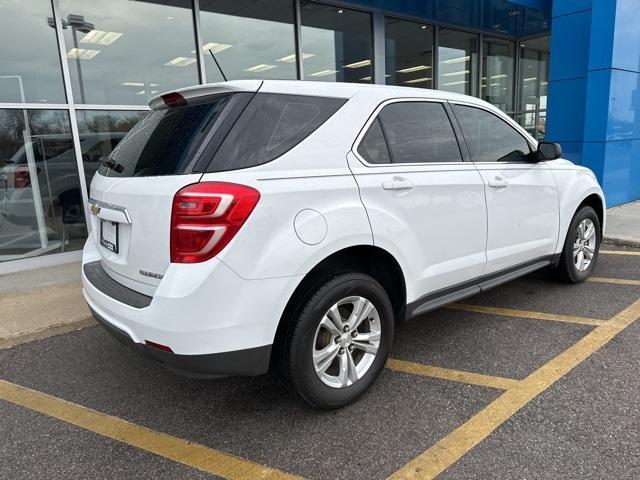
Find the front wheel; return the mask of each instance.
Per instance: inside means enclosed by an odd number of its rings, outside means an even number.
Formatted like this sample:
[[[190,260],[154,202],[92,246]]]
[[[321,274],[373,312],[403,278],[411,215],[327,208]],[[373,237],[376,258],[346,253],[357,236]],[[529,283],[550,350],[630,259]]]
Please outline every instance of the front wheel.
[[[561,257],[557,270],[562,279],[571,283],[581,283],[591,274],[597,259],[601,241],[601,228],[599,219],[593,208],[585,206],[576,213],[570,225]]]
[[[300,299],[291,319],[293,323],[284,342],[284,373],[298,393],[313,406],[324,409],[338,408],[349,404],[365,392],[377,378],[385,364],[392,341],[394,326],[394,318],[390,300],[384,288],[372,277],[358,272],[342,272],[332,276],[325,276]]]

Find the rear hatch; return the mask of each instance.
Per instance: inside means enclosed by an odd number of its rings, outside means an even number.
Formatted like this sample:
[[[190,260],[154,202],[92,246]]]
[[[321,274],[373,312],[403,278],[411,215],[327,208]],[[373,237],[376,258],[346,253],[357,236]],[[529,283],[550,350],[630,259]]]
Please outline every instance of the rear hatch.
[[[104,162],[92,182],[90,194],[93,239],[102,258],[103,266],[112,279],[151,296],[171,262],[195,263],[207,260],[223,249],[248,217],[260,198],[260,193],[250,186],[255,183],[251,168],[270,162],[293,148],[322,124],[345,103],[345,99],[277,93],[257,92],[261,82],[232,82],[218,86],[204,86],[163,95],[162,99],[152,101],[150,114],[130,131]],[[240,83],[245,90],[229,88]],[[207,182],[198,183],[206,172]],[[244,176],[236,173],[246,168]],[[177,211],[172,222],[172,208]]]
[[[208,87],[203,96],[202,89],[169,94],[151,104],[153,110],[131,130],[106,159],[91,183],[90,193],[92,237],[102,258],[102,265],[110,276],[133,289],[152,295],[170,263],[170,228],[172,204],[175,195],[181,188],[199,181],[204,170],[198,163],[216,141],[217,136],[223,137],[259,86],[260,82],[242,82],[244,89]]]

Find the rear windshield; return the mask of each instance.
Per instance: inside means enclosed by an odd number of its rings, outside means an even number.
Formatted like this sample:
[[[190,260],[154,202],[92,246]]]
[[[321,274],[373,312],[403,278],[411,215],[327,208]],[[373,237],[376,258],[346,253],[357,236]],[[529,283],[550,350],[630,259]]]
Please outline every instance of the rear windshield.
[[[210,98],[204,103],[151,111],[147,116],[134,126],[111,153],[99,170],[102,175],[111,177],[156,176],[181,174],[190,172],[194,155],[198,148],[208,138],[207,134],[215,129],[216,125],[232,106],[232,95],[226,94]]]
[[[280,156],[301,142],[335,113],[347,101],[342,99],[296,95],[257,93],[228,134],[207,168],[207,173],[240,169],[264,164]]]

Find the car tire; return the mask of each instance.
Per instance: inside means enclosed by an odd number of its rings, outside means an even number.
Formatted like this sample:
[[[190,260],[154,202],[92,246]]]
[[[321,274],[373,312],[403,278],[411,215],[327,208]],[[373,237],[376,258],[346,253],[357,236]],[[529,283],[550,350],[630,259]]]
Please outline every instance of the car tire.
[[[561,280],[570,283],[583,283],[591,273],[596,263],[601,241],[601,226],[598,216],[592,207],[584,206],[577,211],[570,224],[561,256],[556,272]]]
[[[385,365],[393,339],[394,317],[391,302],[384,288],[373,278],[363,273],[341,270],[317,273],[308,281],[289,312],[288,325],[281,342],[279,364],[280,373],[303,399],[312,406],[321,409],[336,409],[349,404],[361,396],[375,381]]]

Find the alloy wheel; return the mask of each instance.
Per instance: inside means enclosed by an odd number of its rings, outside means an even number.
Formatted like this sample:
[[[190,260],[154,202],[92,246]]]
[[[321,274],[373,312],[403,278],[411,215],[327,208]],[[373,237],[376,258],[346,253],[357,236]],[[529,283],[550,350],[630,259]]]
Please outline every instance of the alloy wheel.
[[[313,345],[312,357],[315,372],[324,384],[334,388],[344,388],[354,384],[365,375],[375,360],[380,345],[381,333],[381,327],[379,314],[372,302],[361,296],[349,296],[335,303],[323,316],[316,330]]]
[[[595,254],[597,237],[596,234],[596,230],[593,221],[587,218],[581,221],[577,227],[576,236],[573,247],[573,259],[576,269],[580,272],[587,270],[591,264]]]

